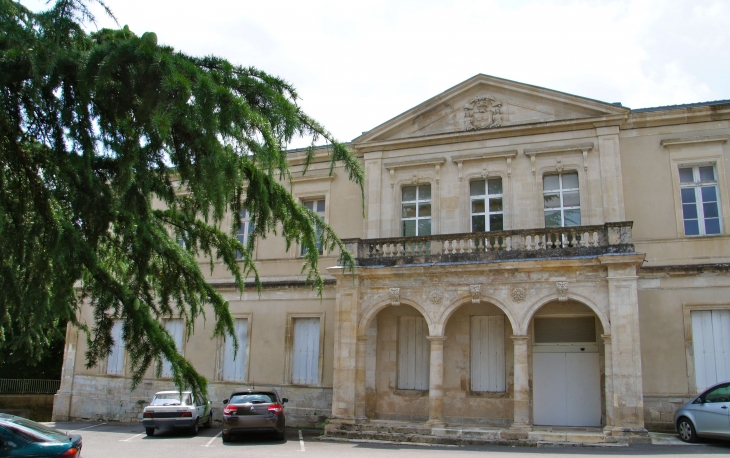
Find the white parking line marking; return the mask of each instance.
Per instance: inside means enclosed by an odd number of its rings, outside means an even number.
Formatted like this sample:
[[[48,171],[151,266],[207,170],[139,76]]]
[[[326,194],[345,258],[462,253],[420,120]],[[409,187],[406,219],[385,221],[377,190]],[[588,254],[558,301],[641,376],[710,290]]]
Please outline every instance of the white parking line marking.
[[[301,447],[299,451],[305,452],[305,449],[302,432],[300,429],[298,432],[299,433],[299,437],[300,447]]]
[[[221,431],[212,438],[210,440],[207,444],[200,446],[209,447],[212,442],[218,437],[222,434],[222,431]]]
[[[108,423],[102,423],[94,425],[88,427],[77,429],[68,431],[68,432],[72,432],[84,430],[92,428],[98,426],[105,425]]]
[[[143,435],[147,433],[141,433],[124,440],[118,440],[120,441],[127,442],[135,438]]]

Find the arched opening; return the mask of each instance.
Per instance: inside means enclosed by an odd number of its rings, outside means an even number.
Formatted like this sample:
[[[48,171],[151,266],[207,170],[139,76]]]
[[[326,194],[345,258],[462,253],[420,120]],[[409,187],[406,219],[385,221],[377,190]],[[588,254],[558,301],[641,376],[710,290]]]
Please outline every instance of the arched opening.
[[[444,415],[447,422],[463,424],[479,424],[499,426],[506,426],[511,423],[513,416],[513,385],[514,347],[511,337],[514,333],[510,320],[500,308],[490,303],[485,302],[477,303],[468,302],[460,305],[451,315],[445,324],[444,361]]]
[[[573,300],[564,302],[552,301],[539,308],[531,319],[529,331],[532,343],[531,363],[533,425],[599,427],[605,424],[605,356],[603,342],[600,337],[603,332],[601,321],[593,310],[584,304]]]
[[[407,421],[428,421],[428,398],[430,363],[429,325],[422,313],[414,307],[402,303],[398,306],[390,306],[380,310],[370,323],[365,333],[367,337],[365,363],[365,413],[368,418]]]

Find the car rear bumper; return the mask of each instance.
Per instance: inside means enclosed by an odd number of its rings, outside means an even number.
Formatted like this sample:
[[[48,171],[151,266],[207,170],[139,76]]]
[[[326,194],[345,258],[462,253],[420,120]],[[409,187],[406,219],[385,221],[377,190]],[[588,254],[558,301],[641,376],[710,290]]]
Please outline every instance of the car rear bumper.
[[[142,425],[146,428],[153,428],[157,429],[170,428],[188,428],[192,427],[197,419],[193,418],[161,418],[159,419],[142,419]]]
[[[248,415],[244,416],[232,416],[230,417],[224,416],[223,421],[223,433],[227,434],[239,432],[254,431],[282,431],[284,428],[284,421],[280,419],[278,415]]]

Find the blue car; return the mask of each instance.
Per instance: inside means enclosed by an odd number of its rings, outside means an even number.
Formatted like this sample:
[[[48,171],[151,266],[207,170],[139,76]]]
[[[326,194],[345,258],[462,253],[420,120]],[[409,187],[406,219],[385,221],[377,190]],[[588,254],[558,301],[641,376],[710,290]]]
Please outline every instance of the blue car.
[[[74,434],[68,434],[21,417],[0,413],[0,457],[73,458],[81,458],[82,439],[80,435]]]
[[[712,386],[694,399],[681,407],[674,413],[674,423],[681,440],[688,442],[695,442],[700,438],[707,438],[730,439],[730,380]]]

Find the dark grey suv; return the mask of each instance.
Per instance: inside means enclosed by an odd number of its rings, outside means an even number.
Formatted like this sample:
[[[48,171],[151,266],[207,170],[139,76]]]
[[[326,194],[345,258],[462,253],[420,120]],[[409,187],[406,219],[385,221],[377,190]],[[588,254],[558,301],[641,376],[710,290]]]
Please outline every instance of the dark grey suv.
[[[288,398],[280,398],[278,392],[272,389],[243,389],[234,391],[229,399],[224,400],[222,441],[226,442],[230,441],[232,434],[247,432],[275,432],[279,440],[283,440],[285,436],[285,423],[284,404],[288,402]]]

